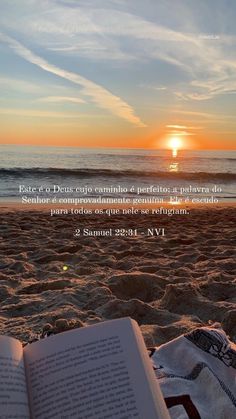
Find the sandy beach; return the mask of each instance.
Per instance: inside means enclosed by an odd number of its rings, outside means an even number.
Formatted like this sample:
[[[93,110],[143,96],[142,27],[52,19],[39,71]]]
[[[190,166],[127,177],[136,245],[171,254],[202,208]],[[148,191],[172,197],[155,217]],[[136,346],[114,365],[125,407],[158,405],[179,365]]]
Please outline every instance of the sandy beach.
[[[0,333],[14,336],[25,342],[31,341],[46,331],[59,332],[64,330],[118,317],[129,316],[137,320],[142,330],[147,346],[159,345],[199,326],[221,323],[223,328],[232,340],[236,341],[236,260],[235,256],[236,240],[236,208],[229,206],[223,206],[200,209],[192,209],[188,216],[115,216],[59,216],[51,217],[44,211],[22,211],[16,208],[6,206],[1,212],[1,246]],[[83,234],[79,237],[73,236],[76,228],[82,231],[112,231],[112,236],[88,236]],[[120,228],[138,230],[138,235],[116,236],[114,232]],[[147,228],[163,228],[166,235],[148,236]]]

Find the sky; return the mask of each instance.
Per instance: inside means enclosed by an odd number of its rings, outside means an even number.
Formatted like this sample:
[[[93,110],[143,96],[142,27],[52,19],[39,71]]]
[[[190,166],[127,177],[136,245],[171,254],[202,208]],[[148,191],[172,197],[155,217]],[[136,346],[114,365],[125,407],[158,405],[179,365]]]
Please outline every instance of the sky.
[[[91,147],[165,148],[172,141],[187,149],[236,149],[236,0],[40,0],[0,0],[1,11],[0,22],[0,52],[1,56],[0,75],[0,144],[16,144]]]

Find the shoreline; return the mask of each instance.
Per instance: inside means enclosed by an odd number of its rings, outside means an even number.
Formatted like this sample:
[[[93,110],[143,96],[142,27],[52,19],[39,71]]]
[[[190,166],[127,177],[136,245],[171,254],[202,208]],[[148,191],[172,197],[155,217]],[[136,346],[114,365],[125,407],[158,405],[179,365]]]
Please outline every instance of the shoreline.
[[[234,208],[236,207],[236,202],[231,202],[205,203],[199,203],[201,204],[193,203],[189,203],[185,205],[177,204],[173,204],[165,202],[159,204],[152,205],[148,204],[144,205],[140,204],[136,205],[121,204],[111,204],[107,205],[99,204],[91,204],[77,205],[77,206],[69,204],[23,204],[18,202],[6,201],[0,201],[0,212],[7,212],[8,210],[19,211],[26,211],[44,212],[48,211],[52,208],[70,209],[71,208],[79,208],[81,207],[91,209],[99,208],[104,209],[110,208],[117,209],[133,208],[142,209],[153,209],[162,207],[165,208],[176,208],[197,209],[201,210],[204,209],[227,208],[231,207]]]

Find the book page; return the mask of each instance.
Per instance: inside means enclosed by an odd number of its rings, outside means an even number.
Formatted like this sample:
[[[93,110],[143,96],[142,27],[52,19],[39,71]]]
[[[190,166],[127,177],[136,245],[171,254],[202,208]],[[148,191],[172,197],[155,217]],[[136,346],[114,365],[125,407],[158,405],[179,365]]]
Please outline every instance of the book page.
[[[25,372],[24,366],[23,351],[21,343],[15,339],[10,337],[0,336],[0,418],[9,419],[30,419]]]
[[[168,419],[170,417],[168,411],[167,411],[165,402],[155,374],[153,368],[150,368],[150,360],[144,341],[141,331],[137,323],[138,322],[132,321],[135,333],[135,336],[137,340],[137,344],[139,348],[139,352],[144,366],[147,377],[148,382],[150,383],[150,387],[156,406],[158,416],[164,419]]]
[[[156,419],[160,417],[164,418],[166,413],[158,417],[153,397],[144,367],[136,344],[133,327],[130,319],[121,319],[99,324],[91,327],[64,333],[31,345],[25,348],[25,358],[28,382],[30,390],[30,400],[34,419],[51,419],[60,417],[82,419],[99,419],[112,418],[117,419],[142,418]]]

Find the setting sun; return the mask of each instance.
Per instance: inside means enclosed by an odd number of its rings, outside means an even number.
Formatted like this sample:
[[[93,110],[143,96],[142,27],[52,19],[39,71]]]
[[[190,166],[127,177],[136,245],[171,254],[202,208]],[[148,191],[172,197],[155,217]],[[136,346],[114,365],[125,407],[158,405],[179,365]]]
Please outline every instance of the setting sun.
[[[180,149],[183,147],[183,142],[181,138],[177,137],[171,137],[169,141],[169,147],[172,151],[172,155],[173,157],[177,157],[178,151]]]
[[[183,144],[182,139],[178,137],[172,137],[169,141],[169,147],[173,150],[177,150],[181,148],[182,148]]]

